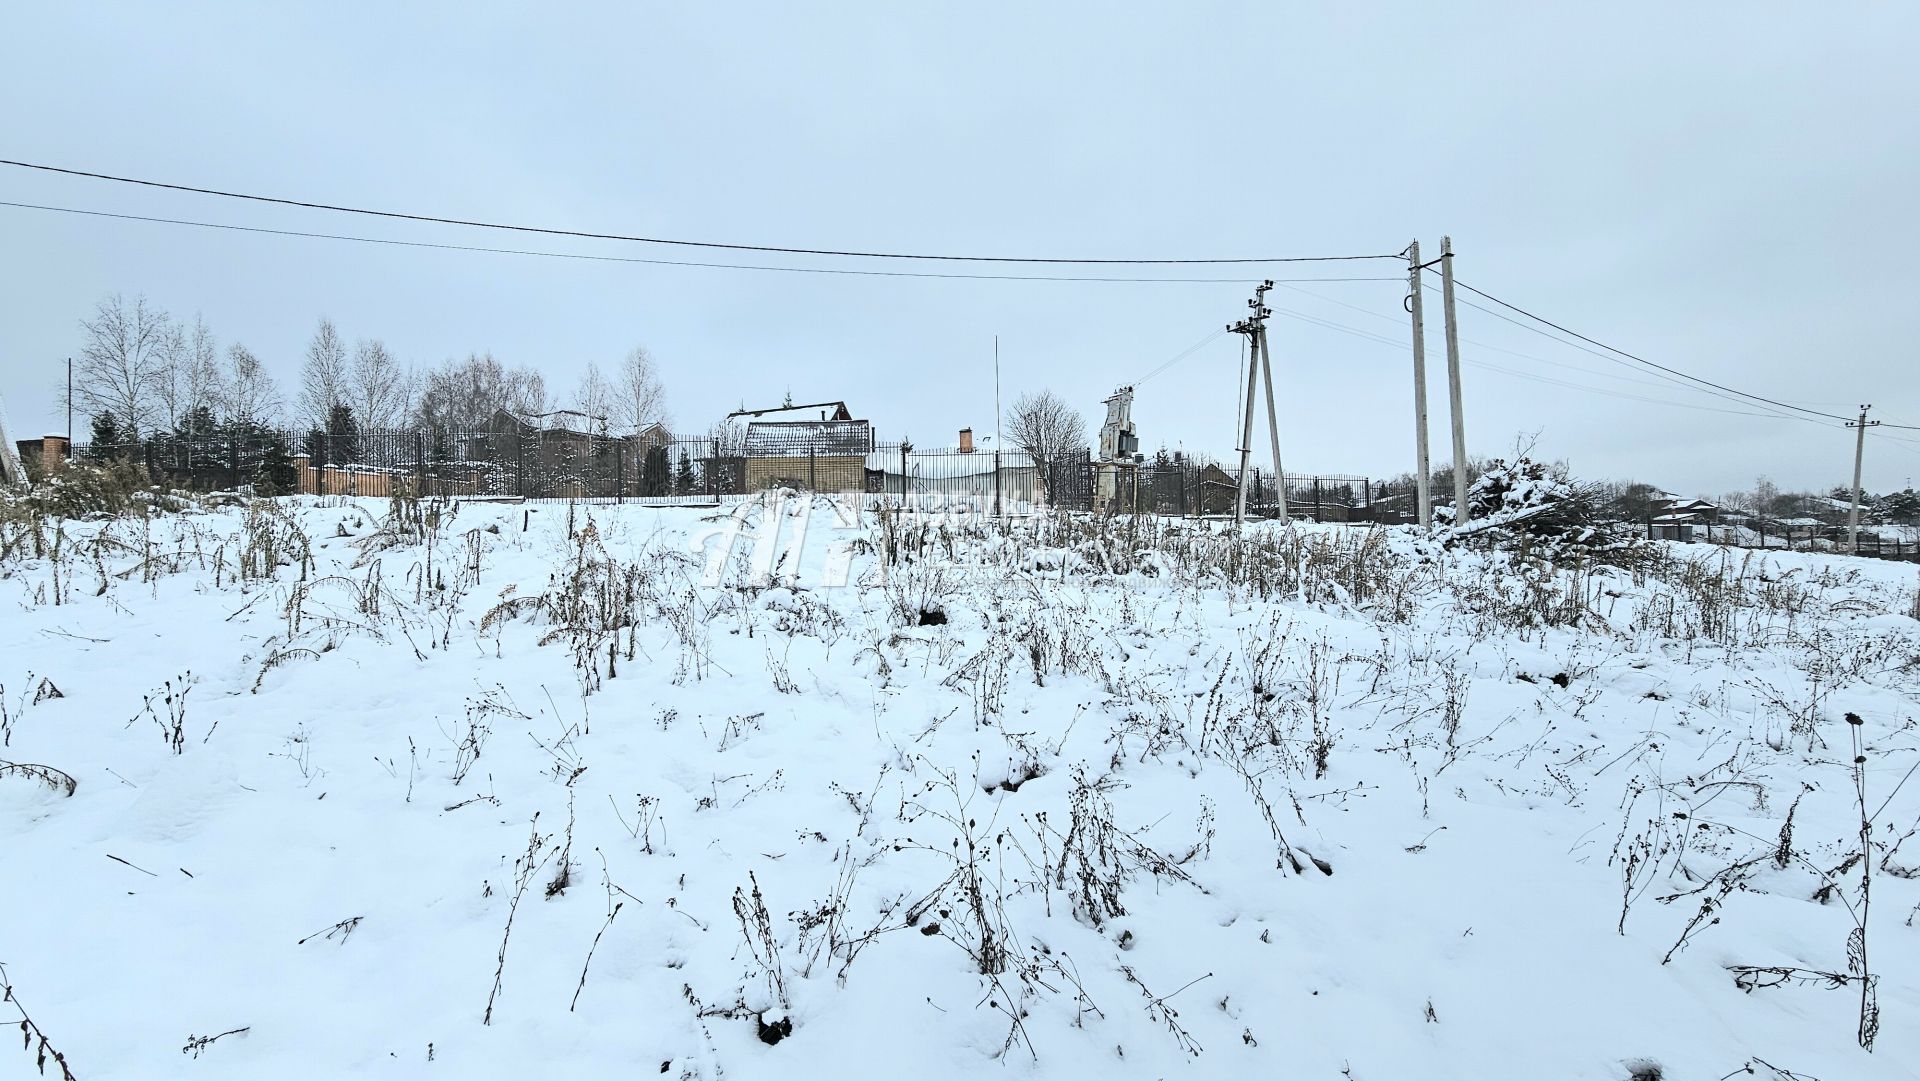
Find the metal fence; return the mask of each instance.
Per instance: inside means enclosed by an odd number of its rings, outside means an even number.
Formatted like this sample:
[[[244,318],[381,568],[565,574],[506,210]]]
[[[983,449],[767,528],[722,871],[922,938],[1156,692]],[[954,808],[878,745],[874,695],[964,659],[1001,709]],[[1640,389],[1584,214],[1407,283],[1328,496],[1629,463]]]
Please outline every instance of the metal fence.
[[[76,458],[140,462],[157,484],[201,491],[248,486],[267,492],[384,497],[400,492],[436,497],[708,503],[784,487],[926,508],[1021,515],[1046,507],[1088,511],[1198,516],[1233,513],[1238,472],[1188,458],[1100,463],[1085,448],[1044,460],[1019,450],[918,447],[906,442],[861,444],[799,440],[772,447],[714,439],[666,441],[504,425],[496,428],[457,431],[418,429],[302,434],[256,428],[195,437],[163,435],[137,442],[74,446]],[[1283,478],[1289,515],[1321,521],[1398,520],[1376,503],[1376,483],[1362,476],[1288,474]],[[1268,517],[1277,513],[1279,488],[1271,471],[1249,471],[1248,513]]]

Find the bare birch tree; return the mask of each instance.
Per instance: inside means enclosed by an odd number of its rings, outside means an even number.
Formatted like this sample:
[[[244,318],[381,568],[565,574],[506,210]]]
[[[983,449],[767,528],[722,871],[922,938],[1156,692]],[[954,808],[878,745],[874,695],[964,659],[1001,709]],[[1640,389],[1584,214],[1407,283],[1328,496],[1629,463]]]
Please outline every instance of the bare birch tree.
[[[1014,445],[1027,451],[1038,463],[1051,463],[1065,452],[1087,447],[1087,429],[1084,417],[1051,389],[1025,393],[1014,403],[1007,417],[1006,437]]]
[[[601,372],[596,363],[590,361],[575,390],[572,407],[580,412],[610,424],[615,405],[615,387]]]
[[[171,318],[163,311],[148,304],[144,297],[137,297],[130,306],[120,294],[100,300],[92,317],[80,323],[87,337],[74,371],[74,404],[88,414],[112,413],[130,436],[151,427],[161,412],[160,384],[171,334]]]
[[[228,349],[228,365],[221,391],[221,406],[227,420],[241,424],[270,425],[278,418],[282,405],[277,387],[259,359],[243,345],[237,342]]]
[[[154,423],[169,431],[180,431],[199,408],[213,409],[216,404],[220,376],[214,339],[202,317],[197,315],[192,329],[176,322],[168,327],[161,345],[159,367],[154,381],[157,406]]]
[[[186,376],[189,360],[189,344],[184,328],[173,322],[162,337],[157,367],[153,381],[155,406],[154,423],[160,431],[176,431],[189,409]]]
[[[414,412],[419,424],[444,431],[471,431],[483,428],[500,408],[523,415],[548,412],[551,404],[541,374],[528,368],[508,368],[489,353],[471,354],[463,361],[449,361],[425,374]]]
[[[636,347],[626,355],[615,375],[609,420],[614,429],[624,434],[636,433],[655,423],[664,423],[666,419],[664,390],[657,366],[646,347]]]
[[[322,427],[326,425],[335,405],[345,404],[351,377],[346,348],[331,320],[323,317],[308,347],[302,373],[299,403],[303,421]]]
[[[196,313],[194,325],[188,337],[183,380],[188,412],[203,407],[216,412],[221,404],[223,375],[220,369],[217,341],[202,316]]]
[[[413,379],[378,339],[360,341],[355,350],[349,386],[343,400],[352,407],[361,428],[366,431],[382,431],[398,427],[412,411]]]

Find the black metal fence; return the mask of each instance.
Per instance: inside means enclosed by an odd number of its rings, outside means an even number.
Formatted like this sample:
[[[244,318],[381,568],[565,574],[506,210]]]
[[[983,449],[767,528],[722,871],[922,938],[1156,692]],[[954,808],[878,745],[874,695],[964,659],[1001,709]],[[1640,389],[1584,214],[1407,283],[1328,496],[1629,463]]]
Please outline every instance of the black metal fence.
[[[194,437],[163,435],[136,442],[74,446],[76,458],[141,462],[157,485],[194,490],[252,488],[264,492],[383,497],[402,491],[433,497],[710,503],[782,487],[934,509],[1022,515],[1043,508],[1191,516],[1233,513],[1238,472],[1188,458],[1102,463],[1082,449],[1041,461],[1023,451],[974,448],[920,448],[905,442],[853,446],[807,440],[758,449],[743,441],[706,439],[666,441],[504,425],[497,428],[455,431],[424,429],[302,434],[255,427]],[[1363,476],[1285,475],[1287,513],[1319,521],[1370,521],[1376,519],[1375,483]],[[1254,516],[1277,515],[1280,489],[1271,471],[1250,470],[1247,509]]]

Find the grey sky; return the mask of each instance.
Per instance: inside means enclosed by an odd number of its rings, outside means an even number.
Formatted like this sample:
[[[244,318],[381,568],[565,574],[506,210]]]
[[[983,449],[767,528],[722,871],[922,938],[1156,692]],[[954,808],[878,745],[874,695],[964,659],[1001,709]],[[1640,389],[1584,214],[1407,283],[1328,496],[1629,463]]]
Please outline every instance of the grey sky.
[[[1916,5],[1568,5],[1448,3],[1412,5],[612,5],[589,11],[448,5],[286,6],[41,5],[14,13],[0,50],[1,157],[326,202],[581,229],[808,247],[1098,257],[1388,253],[1453,234],[1461,279],[1639,355],[1741,388],[1842,414],[1869,400],[1883,418],[1920,425],[1920,382],[1910,329],[1920,231],[1911,206],[1920,154]],[[104,293],[140,294],[260,353],[286,388],[320,315],[421,365],[478,350],[541,368],[564,395],[584,365],[645,343],[661,362],[676,427],[696,431],[737,405],[842,397],[889,437],[945,445],[959,426],[993,430],[992,336],[1001,335],[1005,397],[1051,385],[1098,422],[1100,399],[1244,312],[1247,285],[984,282],[809,275],[577,262],[268,237],[0,208],[0,391],[21,434],[61,430],[54,391],[82,318]],[[1470,451],[1498,453],[1524,428],[1584,476],[1633,476],[1687,492],[1722,492],[1766,472],[1784,487],[1845,483],[1852,434],[1836,428],[1629,400],[1467,368]],[[1272,325],[1288,469],[1382,475],[1411,467],[1411,389],[1402,281],[1329,283],[1275,292],[1274,305],[1387,337],[1391,346],[1281,314]],[[369,236],[667,258],[778,261],[375,221],[0,169],[0,200]],[[1227,335],[1140,388],[1135,413],[1144,446],[1230,449],[1237,339]],[[1742,410],[1645,375],[1463,308],[1467,359],[1623,393]],[[1920,472],[1920,430],[1869,439],[1866,487],[1902,486]],[[1428,306],[1435,462],[1448,457],[1438,303]],[[1245,277],[1404,275],[1382,262],[1275,266]]]

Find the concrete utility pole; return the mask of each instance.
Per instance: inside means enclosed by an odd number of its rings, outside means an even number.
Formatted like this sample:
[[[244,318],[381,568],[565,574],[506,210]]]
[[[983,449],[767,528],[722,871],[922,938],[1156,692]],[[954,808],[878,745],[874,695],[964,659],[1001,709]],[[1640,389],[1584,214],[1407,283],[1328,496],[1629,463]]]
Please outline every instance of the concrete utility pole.
[[[1848,551],[1855,555],[1858,551],[1858,532],[1865,430],[1869,427],[1879,425],[1878,421],[1870,422],[1866,419],[1871,404],[1862,404],[1857,422],[1848,422],[1847,426],[1856,429],[1856,448],[1848,525]]]
[[[1416,484],[1418,521],[1423,528],[1431,526],[1431,502],[1423,311],[1421,280],[1422,267],[1418,240],[1414,240],[1407,249],[1409,272],[1409,294],[1407,308],[1411,316],[1414,378],[1414,400],[1416,416]]]
[[[1276,409],[1270,353],[1266,329],[1262,321],[1257,330],[1258,349],[1261,355],[1274,474],[1276,478],[1277,513],[1281,521],[1286,521],[1288,517],[1286,484],[1278,436]]]
[[[1257,380],[1266,353],[1264,320],[1272,311],[1264,303],[1264,297],[1274,284],[1269,280],[1256,287],[1256,296],[1247,303],[1253,314],[1238,323],[1229,325],[1229,331],[1247,336],[1248,342],[1248,371],[1240,429],[1240,470],[1237,484],[1235,524],[1244,523],[1250,470],[1250,460]],[[1277,487],[1280,491],[1280,514],[1285,515],[1284,476],[1280,471],[1280,459],[1277,437],[1277,424],[1270,369],[1266,381],[1270,434],[1272,440]]]
[[[1464,526],[1469,520],[1466,440],[1464,432],[1463,406],[1453,271],[1453,253],[1449,236],[1443,236],[1441,261],[1443,289],[1443,302],[1452,431],[1455,527]]]

